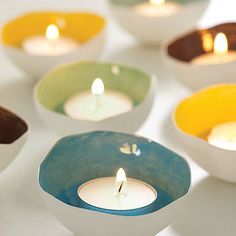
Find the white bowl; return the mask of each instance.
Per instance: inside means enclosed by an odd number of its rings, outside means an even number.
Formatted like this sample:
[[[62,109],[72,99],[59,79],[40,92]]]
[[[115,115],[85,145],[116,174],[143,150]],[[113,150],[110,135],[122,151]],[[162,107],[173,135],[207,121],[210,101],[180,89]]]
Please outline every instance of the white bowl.
[[[86,59],[96,59],[101,53],[105,44],[106,34],[105,27],[106,29],[106,23],[104,18],[98,15],[91,13],[80,12],[74,13],[50,12],[34,12],[22,16],[11,21],[4,26],[2,35],[3,47],[4,50],[11,60],[13,62],[26,73],[34,77],[34,79],[38,79],[56,65],[70,61]],[[66,34],[80,42],[80,46],[72,52],[66,54],[55,56],[42,56],[32,55],[26,52],[22,49],[21,44],[26,38],[41,34],[46,30],[46,27],[51,21],[52,16],[57,16],[59,20],[63,19],[69,27],[64,29]],[[75,36],[74,32],[80,32]],[[84,25],[86,25],[86,30],[84,30]]]
[[[125,1],[109,0],[112,12],[115,17],[122,27],[134,36],[143,43],[148,44],[157,44],[157,45],[166,40],[173,37],[178,34],[189,30],[196,25],[197,22],[206,9],[209,1],[202,1],[190,0],[184,2],[186,3],[181,3],[181,1],[176,0],[172,2],[180,3],[180,10],[172,15],[163,17],[150,17],[135,13],[133,6],[142,1],[133,0]]]
[[[180,213],[186,209],[188,194],[191,182],[191,176],[190,169],[186,161],[180,156],[167,149],[159,144],[147,139],[129,134],[111,132],[97,131],[93,132],[65,137],[58,141],[48,154],[40,165],[39,174],[39,185],[42,196],[47,206],[59,221],[70,230],[77,235],[89,236],[93,235],[98,236],[110,235],[117,236],[129,236],[133,235],[138,236],[153,236],[171,223]],[[126,171],[130,177],[138,179],[150,184],[157,189],[159,194],[157,199],[151,204],[142,208],[130,210],[110,210],[94,207],[81,201],[77,194],[78,187],[86,181],[102,177],[114,176],[115,171],[122,166]],[[128,155],[121,152],[120,149],[124,143],[136,144],[142,153],[138,156],[132,154]]]
[[[4,170],[14,159],[20,151],[21,149],[24,145],[27,139],[27,132],[28,128],[26,123],[20,118],[11,112],[5,109],[0,107],[0,140],[0,171]]]
[[[236,120],[236,112],[232,112],[235,110],[236,88],[236,84],[217,85],[201,90],[198,92],[180,102],[173,114],[173,121],[178,140],[193,160],[209,173],[211,175],[219,179],[230,182],[236,183],[236,151],[227,150],[212,145],[207,142],[207,138],[212,128],[219,124]]]
[[[221,64],[198,65],[194,65],[191,60],[200,55],[205,53],[202,47],[202,40],[201,33],[206,32],[212,34],[213,38],[217,33],[221,32],[225,33],[228,40],[230,50],[236,50],[235,45],[234,36],[236,32],[236,23],[227,23],[218,25],[208,29],[196,30],[192,32],[182,36],[165,44],[162,51],[163,58],[167,69],[178,81],[187,87],[193,90],[197,90],[204,87],[215,84],[220,83],[235,83],[235,76],[234,69],[236,65],[236,61],[232,61],[227,63]]]
[[[56,68],[38,82],[34,91],[34,99],[37,110],[42,119],[48,127],[64,135],[91,131],[96,130],[108,130],[129,132],[133,132],[137,131],[147,118],[152,107],[156,88],[156,77],[151,77],[145,73],[136,69],[125,66],[110,63],[88,62],[80,62],[61,66]],[[58,111],[57,107],[64,103],[68,97],[73,95],[82,88],[89,90],[92,82],[98,75],[99,75],[106,85],[113,90],[118,90],[123,92],[134,100],[138,101],[130,111],[123,113],[119,115],[104,119],[100,121],[90,121],[75,119],[68,116],[62,111]],[[118,77],[112,73],[111,69],[114,65],[119,67],[121,72]]]
[[[86,210],[80,209],[64,204],[49,194],[41,190],[41,194],[44,201],[48,208],[61,223],[67,228],[76,234],[86,236],[102,236],[107,235],[118,236],[122,235],[127,236],[133,235],[138,236],[154,236],[166,227],[176,219],[176,218],[185,208],[188,197],[186,196],[177,200],[177,201],[154,213],[147,215],[137,217],[130,217],[110,215],[95,212],[91,212]]]

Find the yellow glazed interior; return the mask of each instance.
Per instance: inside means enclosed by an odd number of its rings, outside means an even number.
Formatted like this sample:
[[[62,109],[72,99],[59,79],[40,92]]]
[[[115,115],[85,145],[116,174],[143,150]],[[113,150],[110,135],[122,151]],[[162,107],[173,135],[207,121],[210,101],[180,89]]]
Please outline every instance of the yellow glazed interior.
[[[100,16],[94,14],[88,13],[73,13],[51,12],[33,12],[25,15],[14,20],[5,25],[2,32],[2,40],[4,45],[16,47],[20,47],[22,42],[27,38],[31,37],[35,35],[44,35],[47,27],[50,24],[56,24],[59,28],[61,34],[66,35],[73,38],[77,40],[81,43],[84,43],[89,40],[95,36],[103,30],[106,24],[105,19]],[[64,27],[60,27],[61,24]]]
[[[196,93],[191,96],[180,103],[177,108],[174,115],[175,121],[177,126],[184,132],[191,135],[206,139],[207,136],[213,127],[219,124],[226,122],[232,121],[236,121],[236,84],[230,84],[226,85],[219,85],[207,88]]]

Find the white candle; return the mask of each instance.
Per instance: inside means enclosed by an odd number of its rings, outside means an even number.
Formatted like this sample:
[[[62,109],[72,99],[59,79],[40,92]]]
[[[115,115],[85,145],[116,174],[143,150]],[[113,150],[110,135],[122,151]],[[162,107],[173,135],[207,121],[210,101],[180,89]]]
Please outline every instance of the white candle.
[[[154,202],[157,197],[157,193],[153,187],[146,183],[136,179],[127,178],[123,169],[119,169],[116,177],[110,177],[98,178],[90,181],[84,184],[78,188],[78,194],[81,199],[87,203],[93,206],[105,209],[114,210],[131,210],[147,206]]]
[[[218,33],[214,41],[213,52],[204,54],[197,57],[192,60],[192,63],[195,65],[201,65],[218,64],[229,63],[227,62],[235,61],[236,59],[236,52],[234,51],[229,51],[228,48],[228,42],[226,37],[225,34],[221,33]],[[204,42],[203,40],[203,44],[204,46]],[[209,37],[208,40],[210,39]]]
[[[130,97],[120,92],[111,90],[104,90],[104,85],[101,79],[98,78],[94,80],[90,91],[86,91],[73,96],[68,99],[64,104],[64,110],[67,115],[75,119],[95,121],[101,120],[127,112],[131,110],[133,106],[133,103]]]
[[[71,38],[63,36],[62,35],[61,37],[58,29],[56,25],[51,24],[47,27],[46,31],[45,36],[38,35],[27,39],[22,43],[22,47],[24,51],[28,53],[28,54],[42,56],[56,56],[66,54],[78,49],[79,45],[79,43],[75,40]]]
[[[165,0],[151,0],[148,2],[146,2],[138,4],[134,6],[134,11],[138,14],[150,17],[165,17],[173,14],[179,11],[180,7],[180,5],[176,3],[172,2],[165,2]]]
[[[223,149],[236,151],[236,122],[228,122],[216,126],[213,128],[209,136],[208,137],[208,142],[213,145],[219,147]]]

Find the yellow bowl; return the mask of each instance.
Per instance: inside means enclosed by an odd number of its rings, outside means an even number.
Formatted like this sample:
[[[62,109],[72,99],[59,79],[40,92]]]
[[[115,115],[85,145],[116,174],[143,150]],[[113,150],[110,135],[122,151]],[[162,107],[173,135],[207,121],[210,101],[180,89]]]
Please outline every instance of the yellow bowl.
[[[211,175],[223,180],[231,182],[236,182],[236,151],[225,150],[207,143],[207,138],[211,131],[216,125],[232,121],[236,121],[236,84],[221,84],[223,85],[218,85],[201,90],[179,103],[173,114],[173,120],[179,139],[188,153],[197,163],[211,174]]]
[[[79,59],[94,59],[100,54],[105,42],[105,32],[106,22],[104,18],[96,14],[84,12],[69,13],[57,12],[32,12],[17,18],[11,21],[4,26],[2,32],[2,43],[5,50],[9,57],[16,65],[27,73],[32,75],[38,78],[44,74],[53,67],[58,64]],[[24,40],[33,36],[40,35],[44,35],[47,27],[50,24],[56,24],[60,29],[60,33],[77,41],[80,45],[77,49],[68,54],[56,56],[37,56],[26,53],[21,47]]]

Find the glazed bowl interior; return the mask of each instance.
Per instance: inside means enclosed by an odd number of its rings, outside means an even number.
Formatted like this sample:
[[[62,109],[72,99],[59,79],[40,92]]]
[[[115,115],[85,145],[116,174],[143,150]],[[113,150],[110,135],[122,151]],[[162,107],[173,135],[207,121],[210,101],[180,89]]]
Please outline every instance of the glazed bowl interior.
[[[106,63],[92,62],[80,62],[77,63],[60,66],[52,71],[39,82],[36,88],[36,98],[40,103],[42,105],[48,109],[59,113],[64,114],[63,106],[66,100],[73,95],[86,90],[91,90],[92,83],[96,78],[100,78],[103,80],[105,88],[122,92],[127,95],[132,99],[134,106],[139,105],[145,98],[149,91],[151,85],[151,81],[149,75],[135,69],[120,65]],[[113,72],[114,65],[119,72],[118,74]]]
[[[18,139],[25,133],[27,132],[28,128],[26,123],[20,118],[11,112],[1,107],[0,108],[0,144],[10,144],[14,142]]]
[[[105,26],[105,22],[104,18],[94,14],[90,13],[73,13],[51,12],[33,12],[22,16],[10,22],[4,26],[2,33],[2,40],[4,45],[19,48],[21,47],[23,41],[28,38],[37,35],[45,35],[46,28],[50,24],[56,24],[59,28],[61,34],[73,38],[82,44],[87,42],[101,32]]]
[[[154,212],[164,207],[185,195],[189,189],[191,180],[189,167],[186,161],[178,155],[158,144],[146,139],[132,135],[120,133],[99,131],[89,133],[65,137],[56,143],[56,144],[48,154],[40,166],[39,181],[41,188],[47,193],[64,203],[74,207],[101,212],[111,214],[127,216],[133,216],[142,215]],[[97,208],[83,202],[77,195],[77,190],[80,185],[90,180],[101,177],[115,176],[117,171],[120,167],[124,168],[128,177],[139,179],[146,182],[154,187],[158,193],[158,198],[150,205],[146,207],[134,210],[127,210],[115,211]],[[129,152],[123,150],[126,146],[135,144],[138,152]]]
[[[212,128],[219,124],[228,122],[236,120],[236,111],[235,107],[236,101],[236,84],[228,84],[226,85],[217,85],[200,91],[194,94],[180,103],[177,108],[174,115],[175,122],[178,128],[184,132],[190,135],[205,139],[207,138]]]
[[[209,37],[209,34],[210,35],[212,42],[212,47],[211,52],[213,49],[213,42],[216,35],[221,32],[225,34],[227,38],[228,42],[229,50],[234,51],[236,50],[236,36],[235,38],[236,30],[236,23],[226,23],[224,24],[218,25],[208,29],[200,30],[196,30],[191,33],[179,38],[167,46],[167,52],[169,56],[177,60],[182,61],[188,63],[193,59],[196,57],[206,53],[203,46],[203,41],[204,37]]]

